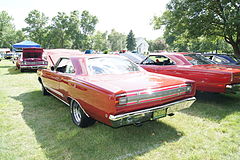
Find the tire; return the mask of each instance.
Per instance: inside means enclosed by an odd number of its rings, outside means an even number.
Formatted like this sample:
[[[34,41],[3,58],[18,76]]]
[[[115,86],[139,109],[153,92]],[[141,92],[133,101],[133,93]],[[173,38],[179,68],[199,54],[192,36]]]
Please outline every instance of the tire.
[[[79,127],[83,128],[93,125],[95,122],[95,120],[90,117],[87,116],[82,109],[81,110],[80,103],[79,105],[76,101],[72,100],[71,103],[70,107],[72,120],[74,124],[78,126]]]
[[[42,83],[42,93],[45,97],[45,95],[50,95],[50,94],[43,85]]]
[[[24,69],[20,68],[20,72],[24,72]]]

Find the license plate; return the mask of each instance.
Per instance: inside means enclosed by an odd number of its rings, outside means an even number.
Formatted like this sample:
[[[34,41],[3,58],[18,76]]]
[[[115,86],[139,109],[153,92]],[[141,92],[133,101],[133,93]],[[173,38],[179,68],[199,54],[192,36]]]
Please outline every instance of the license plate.
[[[153,112],[153,119],[157,119],[163,117],[165,117],[167,112],[166,109],[161,109],[163,110],[158,110]]]

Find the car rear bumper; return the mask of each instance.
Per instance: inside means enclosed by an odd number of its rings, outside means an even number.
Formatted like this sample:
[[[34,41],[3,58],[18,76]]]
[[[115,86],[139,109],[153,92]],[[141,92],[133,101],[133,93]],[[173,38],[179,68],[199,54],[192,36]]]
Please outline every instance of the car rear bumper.
[[[226,93],[233,93],[240,92],[240,84],[233,84],[229,85],[226,85]]]
[[[170,103],[163,105],[151,108],[145,109],[127,113],[122,114],[118,115],[110,115],[109,118],[112,124],[112,127],[118,127],[131,124],[136,124],[149,120],[153,120],[161,118],[166,116],[171,113],[187,108],[188,108],[194,103],[196,99],[195,97],[190,97],[192,98],[188,98]]]

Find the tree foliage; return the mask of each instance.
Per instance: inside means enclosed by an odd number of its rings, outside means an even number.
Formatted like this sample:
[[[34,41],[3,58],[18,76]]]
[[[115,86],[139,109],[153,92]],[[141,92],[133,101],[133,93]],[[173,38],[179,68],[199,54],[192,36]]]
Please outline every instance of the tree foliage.
[[[234,51],[235,55],[240,56],[240,0],[171,0],[167,7],[167,11],[160,17],[154,17],[153,23],[156,30],[162,26],[166,27],[165,33],[165,37],[169,37],[166,41],[167,43],[171,42],[173,43],[179,40],[179,37],[185,41],[202,37],[217,39],[217,37],[222,37],[225,41],[231,45]]]
[[[108,50],[108,45],[107,36],[107,32],[101,33],[103,32],[97,31],[92,38],[93,44],[93,49],[99,51],[103,51]]]
[[[68,16],[65,12],[58,12],[56,16],[52,18],[52,20],[51,31],[54,38],[53,41],[54,39],[55,48],[70,48],[72,44],[71,42],[71,38],[69,33],[68,32],[69,17]]]
[[[109,47],[112,51],[118,51],[122,50],[126,48],[126,35],[123,34],[118,32],[113,29],[112,29],[111,33],[108,35]]]
[[[15,43],[15,28],[12,22],[13,18],[11,16],[10,17],[6,11],[1,11],[0,14],[0,47],[3,48],[10,48],[13,43]]]
[[[64,12],[58,12],[56,16],[53,17],[50,24],[48,24],[48,17],[36,10],[32,10],[28,15],[28,16],[24,21],[29,25],[24,29],[28,34],[29,39],[34,41],[40,44],[46,48],[65,48],[82,49],[86,49],[92,47],[91,37],[95,31],[95,27],[98,21],[97,17],[92,15],[88,11],[84,11],[81,13],[78,11],[72,11],[69,15]]]
[[[132,30],[131,29],[127,37],[127,38],[126,42],[127,40],[127,48],[130,52],[131,51],[135,50],[136,46],[136,40],[134,34]]]
[[[25,19],[25,22],[29,25],[25,28],[22,29],[27,32],[29,36],[29,38],[33,41],[42,45],[43,46],[45,46],[45,44],[44,44],[47,34],[48,31],[46,27],[47,27],[48,23],[48,19],[49,19],[45,14],[40,12],[37,10],[32,10]]]
[[[149,51],[152,52],[163,50],[166,50],[167,49],[167,45],[165,41],[162,37],[157,38],[156,40],[152,40],[148,41],[149,47]]]

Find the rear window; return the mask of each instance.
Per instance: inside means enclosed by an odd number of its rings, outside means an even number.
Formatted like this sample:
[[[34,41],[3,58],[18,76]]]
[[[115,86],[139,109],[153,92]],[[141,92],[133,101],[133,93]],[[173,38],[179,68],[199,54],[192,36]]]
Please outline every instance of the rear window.
[[[91,74],[120,74],[139,71],[142,69],[140,67],[129,60],[125,58],[117,57],[93,57],[95,58],[90,58],[87,60],[87,64],[88,70]]]

